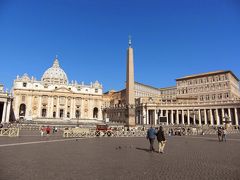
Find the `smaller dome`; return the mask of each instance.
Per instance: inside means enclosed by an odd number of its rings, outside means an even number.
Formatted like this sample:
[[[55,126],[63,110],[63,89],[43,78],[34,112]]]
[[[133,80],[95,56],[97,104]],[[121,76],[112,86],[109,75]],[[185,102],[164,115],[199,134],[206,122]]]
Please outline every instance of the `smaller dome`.
[[[48,84],[68,84],[68,79],[66,74],[63,69],[60,68],[59,62],[57,58],[55,58],[54,62],[52,66],[53,67],[51,67],[45,71],[41,79],[43,81]]]

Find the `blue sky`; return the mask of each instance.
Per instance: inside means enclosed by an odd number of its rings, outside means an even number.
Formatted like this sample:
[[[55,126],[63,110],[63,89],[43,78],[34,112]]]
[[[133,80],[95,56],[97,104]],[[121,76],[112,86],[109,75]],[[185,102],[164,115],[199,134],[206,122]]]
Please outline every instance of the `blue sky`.
[[[55,55],[58,55],[61,66],[67,74],[69,80],[83,81],[88,84],[92,81],[98,80],[104,87],[104,91],[112,89],[119,90],[124,87],[126,71],[126,51],[128,44],[128,35],[131,33],[134,51],[135,71],[135,80],[139,82],[157,87],[175,86],[175,79],[187,75],[218,70],[231,70],[240,78],[240,1],[234,0],[107,0],[0,0],[0,83],[4,84],[6,88],[10,89],[16,76],[26,73],[40,79],[45,70],[52,65]]]

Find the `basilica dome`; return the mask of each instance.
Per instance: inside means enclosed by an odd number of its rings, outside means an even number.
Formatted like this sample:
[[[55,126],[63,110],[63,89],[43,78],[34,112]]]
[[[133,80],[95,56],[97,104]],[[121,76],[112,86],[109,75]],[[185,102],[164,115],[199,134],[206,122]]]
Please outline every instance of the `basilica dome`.
[[[66,74],[63,69],[60,68],[59,62],[57,58],[54,61],[53,66],[46,70],[43,75],[41,79],[43,81],[48,84],[66,84],[64,85],[68,84],[68,79]]]

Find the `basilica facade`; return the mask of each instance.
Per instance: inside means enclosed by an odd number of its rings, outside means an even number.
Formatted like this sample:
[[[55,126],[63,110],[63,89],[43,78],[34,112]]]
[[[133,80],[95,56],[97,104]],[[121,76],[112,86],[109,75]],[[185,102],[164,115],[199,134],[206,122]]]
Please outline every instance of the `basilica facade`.
[[[77,81],[73,81],[69,82],[66,74],[60,66],[57,58],[56,57],[51,67],[45,71],[40,81],[33,77],[30,77],[26,74],[20,77],[18,75],[14,82],[13,89],[12,89],[14,98],[13,105],[14,112],[16,119],[45,120],[51,121],[56,119],[59,120],[81,120],[85,121],[89,120],[93,120],[97,121],[102,120],[102,109],[103,99],[102,94],[103,88],[101,84],[97,81],[94,82],[87,85],[83,83],[77,83]]]

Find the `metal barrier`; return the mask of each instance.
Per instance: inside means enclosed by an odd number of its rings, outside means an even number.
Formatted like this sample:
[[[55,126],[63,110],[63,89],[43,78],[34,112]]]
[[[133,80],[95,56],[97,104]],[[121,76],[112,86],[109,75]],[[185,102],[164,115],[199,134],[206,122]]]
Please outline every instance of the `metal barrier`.
[[[0,131],[0,136],[2,136],[15,137],[19,136],[19,128],[1,128]]]

